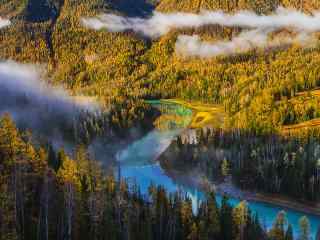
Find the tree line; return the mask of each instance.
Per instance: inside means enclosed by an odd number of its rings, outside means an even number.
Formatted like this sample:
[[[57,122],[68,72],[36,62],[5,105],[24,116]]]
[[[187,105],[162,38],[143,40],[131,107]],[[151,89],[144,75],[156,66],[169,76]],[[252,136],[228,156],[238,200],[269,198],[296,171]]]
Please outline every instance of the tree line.
[[[65,154],[63,150],[57,153],[31,139],[31,134],[21,132],[17,129],[9,115],[4,115],[0,121],[0,239],[45,239],[65,240],[78,239],[149,239],[155,240],[168,239],[189,239],[193,240],[218,239],[280,239],[293,239],[292,226],[285,224],[285,213],[280,213],[270,231],[265,230],[258,219],[258,215],[251,213],[246,202],[241,202],[238,206],[232,207],[225,196],[219,206],[213,192],[208,192],[206,200],[202,202],[195,213],[192,209],[192,200],[182,193],[169,194],[162,186],[150,186],[147,196],[143,195],[135,184],[129,186],[124,179],[117,181],[112,173],[106,173],[100,165],[91,158],[83,145],[78,147],[72,157]],[[300,240],[310,239],[310,224],[304,217],[301,221],[301,227]]]
[[[298,94],[319,88],[320,82],[318,75],[319,63],[319,48],[317,44],[308,48],[295,45],[265,50],[256,49],[246,53],[229,56],[222,56],[210,59],[182,59],[175,51],[175,42],[179,34],[198,34],[204,39],[209,41],[226,40],[239,33],[242,29],[214,26],[208,26],[198,29],[189,29],[175,30],[157,40],[146,40],[130,32],[122,33],[110,33],[106,31],[95,31],[82,27],[80,19],[84,16],[94,16],[103,11],[114,12],[113,5],[106,1],[99,0],[91,1],[49,1],[48,6],[55,6],[55,21],[30,22],[25,15],[32,15],[32,9],[37,7],[35,1],[9,1],[5,0],[0,8],[4,15],[13,15],[13,23],[10,27],[0,30],[0,57],[25,62],[41,63],[47,66],[48,75],[53,83],[60,84],[73,91],[88,95],[101,96],[110,101],[115,99],[120,102],[128,96],[134,99],[149,98],[182,98],[188,100],[200,100],[204,102],[221,104],[225,108],[227,125],[263,132],[270,132],[278,129],[284,125],[293,124],[320,117],[318,97],[306,95],[302,96]],[[178,11],[196,12],[200,9],[216,10],[221,9],[231,12],[247,9],[260,13],[269,13],[278,6],[291,7],[309,13],[320,7],[318,1],[257,0],[217,1],[200,1],[196,0],[170,1],[163,0],[156,4],[157,10],[169,12]],[[286,31],[279,33],[285,35]]]
[[[239,129],[235,130],[226,131],[219,129],[197,130],[195,136],[190,137],[180,136],[173,142],[169,148],[163,155],[160,160],[164,168],[171,169],[190,171],[197,169],[211,180],[218,180],[230,174],[235,184],[244,189],[249,189],[269,193],[280,193],[291,197],[295,199],[302,199],[317,202],[320,198],[319,192],[320,188],[320,146],[317,133],[307,133],[307,137],[283,137],[275,134],[267,135],[263,135]]]

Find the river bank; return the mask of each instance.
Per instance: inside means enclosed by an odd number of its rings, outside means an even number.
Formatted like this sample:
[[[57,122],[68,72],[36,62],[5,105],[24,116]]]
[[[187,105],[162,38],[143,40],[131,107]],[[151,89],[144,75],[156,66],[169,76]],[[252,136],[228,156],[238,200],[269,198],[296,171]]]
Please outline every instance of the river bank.
[[[315,238],[320,221],[320,215],[314,213],[314,208],[310,209],[303,205],[290,204],[294,201],[285,202],[281,202],[274,198],[273,199],[264,197],[253,192],[243,191],[233,186],[232,181],[223,183],[224,182],[208,183],[205,173],[197,164],[189,167],[184,162],[173,162],[168,160],[178,159],[178,153],[177,144],[175,143],[176,137],[185,132],[186,128],[181,128],[177,131],[173,129],[169,129],[161,130],[157,128],[145,137],[135,142],[119,153],[121,165],[121,176],[140,187],[142,193],[147,193],[150,185],[156,186],[160,185],[164,187],[168,193],[180,192],[189,197],[192,204],[193,209],[198,209],[200,202],[206,198],[205,193],[208,190],[215,190],[217,203],[221,204],[223,194],[229,195],[229,204],[233,206],[237,205],[243,200],[247,200],[250,209],[252,213],[257,213],[262,226],[267,230],[271,229],[278,213],[285,209],[287,213],[288,222],[292,225],[294,236],[298,236],[300,230],[299,221],[304,215],[307,216],[310,222],[310,233],[313,240]],[[178,114],[183,115],[179,104],[175,107],[173,103],[169,103],[169,106],[161,106],[167,103],[158,101],[149,102],[158,108],[166,114]],[[188,157],[193,156],[193,154],[187,152],[183,157]],[[177,127],[176,123],[171,125]]]
[[[190,102],[180,99],[161,99],[160,102],[167,104],[177,104],[192,110],[193,114],[193,117],[189,125],[189,128],[194,129],[202,128],[205,127],[209,126],[217,128],[219,128],[223,125],[224,121],[225,114],[222,106],[215,104],[207,104],[200,102],[195,102],[197,101]]]
[[[206,177],[198,173],[182,173],[178,171],[172,170],[165,170],[167,175],[182,185],[188,186],[192,188],[196,188],[200,189],[205,192],[209,190],[213,190],[217,194],[222,196],[227,195],[228,197],[237,199],[240,201],[244,201],[262,203],[278,206],[284,210],[290,209],[296,211],[309,215],[320,216],[320,203],[317,203],[305,201],[300,201],[278,194],[271,194],[245,190],[240,189],[233,184],[231,179],[229,176],[225,181],[219,182],[209,182]]]
[[[234,186],[231,179],[227,177],[227,181],[210,183],[209,182],[210,188],[214,188],[217,193],[221,195],[229,195],[229,196],[237,199],[276,205],[284,209],[292,209],[303,213],[320,216],[320,203],[298,200],[279,194],[271,194],[246,190],[242,190]],[[178,99],[168,99],[160,101],[163,103],[170,103],[184,106],[192,110],[194,114],[193,119],[188,128],[200,128],[208,124],[217,123],[221,126],[223,113],[221,107],[213,104],[205,104],[198,102],[191,102],[193,103]],[[200,188],[205,190],[209,186],[205,176],[194,177],[195,175],[184,172],[185,177],[177,173],[180,171],[173,171],[174,167],[170,165],[168,161],[160,161],[166,170],[170,169],[169,174],[172,177],[176,178],[179,182],[183,182],[194,187],[200,186]],[[200,113],[206,115],[206,117],[198,116],[202,119],[199,121],[196,115]],[[164,159],[168,158],[166,151],[164,154]],[[165,166],[164,162],[170,166]],[[201,170],[197,173],[201,175]],[[217,121],[217,115],[218,117],[220,121]],[[192,180],[188,179],[190,176]]]
[[[232,182],[230,176],[227,180],[220,183],[211,183],[215,188],[216,192],[222,195],[227,195],[231,197],[253,202],[258,202],[276,205],[284,209],[282,210],[290,209],[304,213],[313,215],[320,216],[320,203],[317,203],[305,201],[300,201],[278,194],[273,194],[257,192],[246,190],[242,190],[236,187]]]

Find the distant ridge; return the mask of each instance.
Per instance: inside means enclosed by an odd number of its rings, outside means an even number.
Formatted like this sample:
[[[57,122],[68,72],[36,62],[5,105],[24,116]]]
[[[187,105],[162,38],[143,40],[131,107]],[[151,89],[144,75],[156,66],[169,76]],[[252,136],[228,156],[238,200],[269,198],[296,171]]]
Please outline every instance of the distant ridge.
[[[227,12],[231,12],[243,9],[250,10],[263,14],[272,12],[274,10],[279,6],[298,9],[303,10],[307,12],[311,12],[315,10],[320,10],[320,0],[310,0],[306,1],[300,0],[293,0],[263,1],[241,0],[236,0],[232,1],[228,0],[161,0],[157,8],[158,11],[169,12],[175,12],[179,11],[190,12],[198,12],[203,9],[208,10],[222,10]]]
[[[61,5],[63,5],[64,0],[7,0],[3,0],[0,4],[0,15],[15,19],[27,21],[32,23],[43,22],[49,21],[55,18],[58,14]]]
[[[217,1],[207,0],[161,0],[157,8],[158,11],[167,12],[181,11],[188,12],[198,12],[202,9],[213,10],[217,9]]]

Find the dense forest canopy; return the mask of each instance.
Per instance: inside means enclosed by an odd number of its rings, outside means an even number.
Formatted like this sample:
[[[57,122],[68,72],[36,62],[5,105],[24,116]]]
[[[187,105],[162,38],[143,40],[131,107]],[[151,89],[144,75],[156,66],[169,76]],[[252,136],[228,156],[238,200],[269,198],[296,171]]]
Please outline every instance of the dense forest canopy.
[[[94,160],[87,149],[94,140],[102,136],[113,142],[130,136],[131,129],[147,130],[154,129],[151,122],[159,113],[145,104],[144,100],[174,98],[217,106],[223,119],[220,129],[207,133],[200,129],[196,136],[198,143],[183,143],[179,136],[172,144],[177,162],[171,162],[164,158],[162,165],[198,166],[210,179],[214,173],[225,177],[232,173],[235,183],[244,188],[283,194],[302,200],[318,201],[320,184],[319,161],[320,77],[320,56],[319,33],[317,29],[312,31],[312,44],[305,45],[295,42],[282,40],[303,37],[292,27],[280,27],[263,36],[268,40],[281,40],[281,44],[266,45],[262,48],[246,35],[247,27],[218,24],[203,24],[198,27],[171,28],[156,37],[149,37],[131,28],[121,32],[111,32],[106,29],[91,29],[84,25],[83,19],[96,17],[102,14],[114,14],[132,22],[132,17],[150,19],[158,13],[168,14],[177,12],[201,14],[205,11],[220,11],[232,15],[244,10],[258,17],[274,15],[279,8],[295,11],[305,16],[318,19],[320,8],[320,1],[314,0],[89,0],[0,0],[0,19],[10,19],[11,24],[0,29],[0,59],[32,64],[45,69],[45,78],[50,84],[64,87],[70,95],[93,96],[102,101],[108,112],[100,114],[84,112],[67,122],[61,117],[56,126],[76,147],[70,155],[63,149],[56,149],[51,143],[16,125],[9,114],[4,114],[0,120],[0,239],[56,239],[60,240],[83,239],[188,239],[192,240],[221,239],[240,239],[292,240],[293,236],[292,226],[287,221],[285,212],[280,212],[271,229],[265,229],[257,216],[251,213],[245,201],[232,208],[225,197],[219,207],[213,192],[207,192],[207,200],[202,202],[197,212],[192,211],[191,199],[181,194],[168,194],[164,188],[151,186],[147,195],[142,195],[138,186],[132,186],[122,179],[117,180]],[[177,49],[177,44],[189,39],[207,46],[214,44],[225,46],[241,39],[253,44],[242,51],[203,57],[196,54],[183,55]],[[310,240],[310,223],[304,216],[300,221],[300,240]],[[21,96],[22,104],[28,103],[28,96]],[[215,157],[217,147],[223,156]],[[196,37],[190,39],[181,36]]]
[[[277,0],[259,1],[246,0],[232,1],[200,1],[194,0],[172,1],[141,1],[133,5],[137,6],[129,12],[130,1],[105,1],[101,0],[87,1],[56,0],[26,1],[2,0],[0,6],[0,16],[12,18],[12,25],[0,31],[0,58],[19,61],[46,64],[49,76],[54,83],[63,85],[71,90],[91,95],[103,96],[108,99],[122,100],[124,96],[132,98],[180,98],[222,104],[228,116],[228,125],[253,129],[264,132],[278,130],[284,125],[294,124],[320,117],[318,99],[313,95],[309,96],[307,92],[317,89],[320,83],[317,75],[319,54],[318,43],[309,48],[304,48],[294,44],[265,50],[256,49],[231,56],[221,56],[205,59],[181,57],[175,50],[175,45],[178,35],[183,34],[191,35],[196,34],[205,41],[227,40],[240,33],[242,29],[231,27],[222,27],[209,25],[193,29],[173,30],[158,39],[152,40],[144,38],[130,31],[123,33],[110,33],[105,30],[96,31],[85,28],[81,23],[81,17],[93,17],[105,12],[128,16],[147,17],[154,10],[161,12],[189,12],[198,13],[202,10],[223,10],[230,13],[245,9],[261,14],[270,14],[280,6],[292,8],[310,15],[320,7],[318,1],[284,1]]]
[[[142,195],[138,186],[130,184],[123,180],[117,181],[112,174],[108,174],[102,169],[100,164],[91,158],[84,146],[79,145],[76,149],[73,158],[66,154],[63,149],[56,153],[50,145],[43,145],[32,140],[32,134],[19,132],[10,116],[6,114],[0,120],[0,238],[8,240],[23,239],[56,239],[60,240],[83,239],[148,239],[152,240],[185,239],[199,240],[210,239],[268,239],[272,240],[293,239],[292,225],[287,225],[286,212],[280,212],[275,220],[274,225],[269,231],[265,230],[261,224],[257,215],[251,213],[245,201],[234,207],[229,204],[228,198],[224,197],[219,207],[213,192],[207,192],[207,201],[202,201],[197,212],[193,211],[191,199],[180,193],[168,194],[163,187],[150,186],[148,195]],[[300,222],[300,231],[299,238],[305,240],[310,239],[310,223],[306,217],[301,217]]]

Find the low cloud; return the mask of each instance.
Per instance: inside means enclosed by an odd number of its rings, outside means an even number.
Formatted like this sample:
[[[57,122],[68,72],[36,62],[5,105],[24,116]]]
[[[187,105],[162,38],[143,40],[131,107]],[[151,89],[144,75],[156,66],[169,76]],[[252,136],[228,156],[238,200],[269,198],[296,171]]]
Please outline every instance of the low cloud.
[[[214,43],[203,42],[198,35],[190,36],[184,35],[180,35],[177,40],[176,45],[176,49],[177,53],[186,56],[211,57],[221,55],[229,55],[238,52],[244,52],[256,47],[263,47],[267,45],[268,39],[268,35],[266,32],[262,32],[258,30],[251,30],[253,31],[244,32],[230,41],[221,41]]]
[[[295,10],[279,7],[275,13],[270,15],[257,15],[256,13],[248,11],[240,11],[234,14],[228,14],[221,11],[203,11],[198,14],[186,13],[166,13],[154,12],[150,18],[137,18],[124,17],[112,14],[103,14],[94,18],[83,18],[82,22],[84,26],[97,30],[102,29],[106,29],[111,32],[121,32],[130,30],[151,38],[157,38],[167,33],[171,30],[192,27],[197,28],[206,25],[217,25],[229,27],[255,28],[264,29],[271,28],[275,29],[286,28],[291,28],[297,31],[311,32],[320,31],[320,12],[315,12],[312,16]]]
[[[208,42],[202,41],[198,35],[189,36],[185,35],[180,35],[177,40],[176,45],[176,52],[184,57],[199,57],[204,58],[215,57],[221,55],[229,55],[242,53],[247,52],[253,49],[264,48],[269,48],[296,43],[302,46],[309,46],[315,41],[311,36],[304,33],[303,32],[294,36],[284,36],[274,37],[271,40],[269,34],[273,31],[269,30],[263,30],[258,29],[254,30],[241,32],[239,36],[233,38],[229,41]]]
[[[70,125],[73,123],[73,119],[82,111],[90,111],[94,108],[90,104],[78,103],[62,89],[51,87],[41,80],[41,73],[38,67],[32,65],[20,64],[10,61],[6,61],[4,62],[0,62],[0,94],[1,98],[0,105],[0,114],[7,112],[11,114],[17,124],[21,127],[38,131],[53,133],[63,126]]]
[[[106,29],[111,32],[116,32],[133,31],[146,37],[157,38],[168,33],[171,29],[178,29],[191,27],[196,28],[207,25],[218,25],[226,27],[238,27],[246,29],[237,36],[228,41],[207,42],[201,41],[199,36],[195,35],[193,36],[179,35],[176,44],[176,52],[182,56],[211,57],[222,55],[228,55],[238,53],[242,53],[257,48],[265,48],[284,45],[285,44],[299,43],[303,46],[308,46],[315,41],[312,34],[320,30],[320,12],[315,12],[311,15],[291,9],[286,9],[280,6],[273,14],[267,15],[257,15],[256,13],[248,11],[240,11],[234,14],[228,14],[221,11],[203,11],[198,14],[186,13],[164,13],[154,12],[150,18],[134,18],[118,16],[113,14],[104,14],[94,18],[83,18],[82,21],[84,26],[98,30],[101,29]],[[272,37],[271,35],[282,29],[289,29],[293,34],[289,34],[279,37]]]
[[[11,24],[10,20],[4,19],[0,17],[0,29],[8,26]]]

